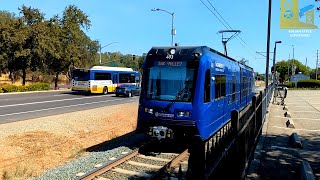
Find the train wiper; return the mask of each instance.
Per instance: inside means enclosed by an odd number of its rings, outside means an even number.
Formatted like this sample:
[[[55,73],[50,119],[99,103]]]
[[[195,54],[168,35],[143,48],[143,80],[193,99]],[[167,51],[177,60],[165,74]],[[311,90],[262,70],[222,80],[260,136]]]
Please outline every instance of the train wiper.
[[[168,111],[172,104],[174,104],[176,101],[177,103],[177,101],[187,88],[189,86],[185,86],[184,88],[180,90],[173,100],[171,100],[171,101],[164,109],[163,108],[164,112],[168,112]]]

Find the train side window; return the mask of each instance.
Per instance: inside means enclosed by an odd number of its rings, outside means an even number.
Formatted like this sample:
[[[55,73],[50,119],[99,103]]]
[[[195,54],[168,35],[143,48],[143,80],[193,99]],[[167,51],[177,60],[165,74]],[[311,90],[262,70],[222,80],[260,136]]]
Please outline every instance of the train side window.
[[[248,96],[250,94],[252,90],[251,83],[251,78],[249,78],[248,85]]]
[[[211,84],[211,80],[210,69],[208,69],[205,74],[205,78],[204,89],[204,100],[205,104],[206,102],[210,102],[211,100],[210,96]]]
[[[216,75],[215,78],[215,99],[218,99],[226,96],[226,76],[224,75]]]
[[[228,87],[229,91],[228,89],[228,96],[227,94],[228,98],[228,103],[231,104],[232,102],[232,80],[228,81]]]
[[[246,96],[246,77],[244,77],[246,76],[242,77],[242,88],[241,89],[242,93],[242,97]]]
[[[236,96],[236,78],[234,75],[232,78],[232,102],[235,102]]]

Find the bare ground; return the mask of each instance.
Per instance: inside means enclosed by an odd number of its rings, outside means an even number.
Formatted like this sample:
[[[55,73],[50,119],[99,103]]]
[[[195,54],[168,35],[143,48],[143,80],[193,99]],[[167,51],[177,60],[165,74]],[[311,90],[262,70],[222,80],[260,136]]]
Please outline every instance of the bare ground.
[[[136,125],[138,102],[116,105],[77,112],[68,113],[46,117],[39,118],[23,121],[5,124],[0,124],[0,179],[24,179],[31,176],[37,176],[47,169],[60,165],[69,160],[86,153],[83,149],[90,147],[128,133],[134,130]]]

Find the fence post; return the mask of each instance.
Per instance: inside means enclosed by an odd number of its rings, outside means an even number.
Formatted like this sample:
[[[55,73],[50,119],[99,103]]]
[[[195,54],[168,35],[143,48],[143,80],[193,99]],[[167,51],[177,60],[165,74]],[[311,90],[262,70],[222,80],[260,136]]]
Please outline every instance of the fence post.
[[[241,156],[244,154],[241,154],[242,146],[241,142],[238,142],[242,140],[240,139],[242,138],[238,137],[238,134],[240,130],[239,112],[235,111],[232,111],[231,114],[231,122],[232,132],[234,136],[233,136],[235,139],[235,143],[234,145],[236,154],[238,154],[233,158],[235,158],[234,160],[233,169],[233,173],[232,173],[234,177],[239,177],[240,173],[241,165]]]
[[[255,133],[257,128],[257,117],[256,119],[257,115],[257,108],[256,110],[257,104],[257,96],[256,95],[252,97],[252,103],[254,116],[253,117],[254,125],[253,126],[254,130],[253,133],[254,131],[254,135],[255,137]]]
[[[257,129],[257,122],[256,118],[257,114],[257,108],[256,110],[257,104],[257,97],[256,95],[252,97],[252,112],[253,116],[250,123],[251,126],[250,127],[249,133],[250,139],[250,146],[254,145],[254,142]]]
[[[196,179],[202,179],[204,178],[205,166],[205,144],[200,138],[196,138],[191,147],[189,150],[190,156],[189,155],[188,166],[188,170],[186,176],[186,178],[191,180]]]
[[[263,97],[264,99],[263,94],[263,93],[261,90],[259,94],[261,100],[261,104],[259,108],[259,125],[263,125],[264,115],[264,104]]]
[[[232,111],[231,114],[231,124],[232,130],[235,135],[237,135],[237,133],[238,133],[240,129],[239,116],[239,112],[235,111]]]

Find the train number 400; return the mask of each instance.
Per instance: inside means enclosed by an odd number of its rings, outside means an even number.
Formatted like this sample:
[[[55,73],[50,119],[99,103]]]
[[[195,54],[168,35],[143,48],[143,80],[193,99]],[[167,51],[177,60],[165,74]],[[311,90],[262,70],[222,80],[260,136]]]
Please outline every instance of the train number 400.
[[[166,59],[173,59],[175,57],[173,55],[169,54],[166,56]]]

